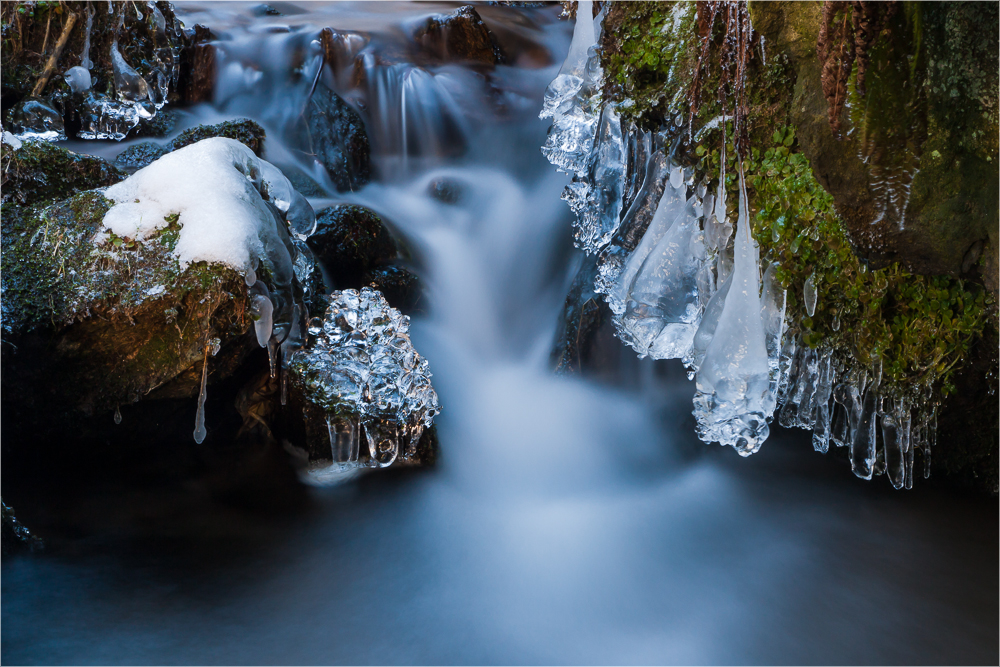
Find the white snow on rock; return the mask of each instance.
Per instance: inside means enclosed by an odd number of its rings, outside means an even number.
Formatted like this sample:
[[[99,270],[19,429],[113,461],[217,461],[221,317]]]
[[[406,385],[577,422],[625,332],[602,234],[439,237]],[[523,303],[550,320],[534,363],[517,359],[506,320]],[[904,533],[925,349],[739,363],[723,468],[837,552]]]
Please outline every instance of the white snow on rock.
[[[266,202],[270,201],[280,210],[287,211],[297,194],[279,169],[259,158],[241,142],[225,138],[209,138],[167,154],[123,181],[108,188],[104,194],[116,203],[105,215],[102,230],[94,240],[102,243],[112,231],[117,236],[132,239],[146,239],[169,224],[165,218],[177,213],[181,230],[174,252],[182,268],[199,261],[222,263],[244,273],[252,272],[254,259],[265,257],[267,249],[282,244],[276,235],[274,217]]]

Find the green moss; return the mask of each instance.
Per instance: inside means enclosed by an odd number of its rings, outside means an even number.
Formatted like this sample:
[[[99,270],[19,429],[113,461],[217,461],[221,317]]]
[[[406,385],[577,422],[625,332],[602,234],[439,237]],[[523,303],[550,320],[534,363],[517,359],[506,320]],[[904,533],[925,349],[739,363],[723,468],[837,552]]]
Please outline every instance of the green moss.
[[[620,108],[623,118],[644,127],[656,127],[664,121],[669,110],[687,109],[681,102],[686,96],[686,87],[693,75],[697,48],[696,9],[694,2],[663,3],[655,2],[632,2],[613,4],[605,22],[602,63],[605,70],[605,99],[624,103]]]
[[[98,157],[76,154],[44,141],[26,141],[17,151],[4,143],[0,149],[0,167],[2,171],[2,201],[23,204],[32,204],[66,198],[79,191],[108,186],[124,179],[126,174],[103,159]]]
[[[775,130],[766,150],[754,149],[743,164],[753,218],[753,229],[763,257],[778,263],[777,277],[788,290],[787,317],[792,334],[800,334],[806,345],[831,347],[846,360],[871,369],[880,360],[885,382],[897,392],[912,395],[934,386],[943,396],[953,391],[952,377],[986,327],[994,304],[991,295],[979,285],[951,277],[912,275],[897,263],[874,272],[857,257],[833,207],[833,199],[816,180],[805,156],[797,152],[793,128]],[[697,166],[703,174],[718,174],[719,150],[720,132],[715,132],[695,149],[701,159]],[[803,286],[812,277],[818,293],[815,313],[809,317],[804,308]],[[737,201],[736,158],[728,152],[727,187],[731,201]]]

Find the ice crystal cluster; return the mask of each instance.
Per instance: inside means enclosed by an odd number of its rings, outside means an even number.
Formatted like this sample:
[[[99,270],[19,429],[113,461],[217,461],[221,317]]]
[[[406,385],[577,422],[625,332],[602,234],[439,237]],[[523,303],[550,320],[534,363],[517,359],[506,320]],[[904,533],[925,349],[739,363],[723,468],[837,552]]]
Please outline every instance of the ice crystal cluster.
[[[739,198],[735,210],[727,201],[723,156],[718,188],[710,191],[710,177],[699,180],[673,158],[681,128],[668,127],[655,134],[623,126],[612,104],[599,105],[600,68],[593,63],[572,79],[566,72],[580,71],[581,56],[595,40],[587,8],[581,3],[572,45],[564,67],[548,89],[542,116],[554,118],[543,152],[554,165],[575,175],[564,196],[575,213],[577,246],[597,256],[597,276],[594,287],[608,302],[617,335],[642,357],[682,360],[696,384],[694,411],[699,439],[731,446],[743,457],[757,452],[767,436],[776,411],[782,426],[812,429],[815,450],[827,452],[830,442],[849,449],[854,474],[866,479],[885,472],[896,488],[911,487],[914,448],[922,449],[928,467],[936,414],[926,398],[903,397],[881,386],[881,378],[845,364],[829,349],[810,349],[787,331],[785,316],[786,292],[776,278],[776,265],[761,261],[752,230],[743,173],[738,174]],[[816,286],[811,276],[804,285],[805,309],[811,315],[816,309]],[[598,59],[594,48],[589,48],[591,62]],[[928,415],[916,422],[911,415]]]
[[[332,292],[330,304],[323,317],[313,318],[309,324],[310,347],[295,352],[291,360],[294,381],[301,389],[306,400],[322,409],[326,416],[333,464],[311,471],[312,478],[319,482],[342,471],[361,466],[386,467],[398,459],[414,458],[418,442],[439,411],[437,395],[431,384],[428,363],[417,354],[409,338],[409,318],[390,306],[380,292],[369,288]]]

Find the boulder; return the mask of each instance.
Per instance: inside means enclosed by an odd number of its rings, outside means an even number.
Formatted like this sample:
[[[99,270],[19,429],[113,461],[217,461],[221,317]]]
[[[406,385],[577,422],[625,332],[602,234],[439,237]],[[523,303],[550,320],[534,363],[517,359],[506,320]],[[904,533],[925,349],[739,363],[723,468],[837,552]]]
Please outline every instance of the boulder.
[[[354,205],[338,205],[321,211],[317,216],[316,232],[306,240],[308,245],[325,268],[334,287],[338,289],[359,288],[365,284],[364,277],[366,273],[382,264],[391,263],[398,255],[397,246],[391,234],[377,214],[365,208]]]
[[[77,191],[109,186],[125,178],[127,174],[100,157],[77,154],[55,146],[45,141],[25,141],[16,148],[5,141],[0,148],[0,168],[2,175],[0,200],[5,204],[32,205],[52,200],[65,198]]]
[[[150,164],[164,155],[185,146],[213,137],[222,137],[236,140],[251,149],[258,157],[262,156],[266,132],[257,122],[247,119],[240,119],[212,125],[200,125],[183,132],[165,145],[152,142],[143,142],[130,146],[115,158],[115,165],[126,172],[131,173]]]
[[[485,24],[474,7],[466,4],[449,14],[431,16],[414,32],[414,39],[418,49],[417,60],[429,64],[445,64],[459,62],[472,62],[490,67],[506,62],[505,56],[493,34]]]
[[[362,118],[334,92],[320,82],[316,87],[309,101],[306,113],[307,133],[310,142],[309,151],[325,168],[332,181],[340,192],[357,190],[368,182],[370,175],[370,147]]]

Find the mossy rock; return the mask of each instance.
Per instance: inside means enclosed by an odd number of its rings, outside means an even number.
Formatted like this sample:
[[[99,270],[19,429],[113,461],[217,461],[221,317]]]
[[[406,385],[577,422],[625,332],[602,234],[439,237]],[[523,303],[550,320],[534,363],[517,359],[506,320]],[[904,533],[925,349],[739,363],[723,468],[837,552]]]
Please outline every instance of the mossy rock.
[[[171,224],[149,239],[140,242],[111,236],[101,244],[94,241],[110,202],[99,192],[85,192],[44,207],[26,208],[3,205],[3,313],[4,403],[18,419],[43,422],[52,413],[64,418],[110,411],[120,404],[134,403],[195,367],[198,379],[206,350],[214,340],[225,352],[221,359],[244,354],[251,322],[248,312],[249,302],[243,276],[226,266],[197,263],[182,269],[171,252],[179,229]],[[189,382],[170,396],[197,394],[199,382]]]
[[[366,208],[355,205],[338,205],[321,211],[317,216],[316,232],[306,242],[326,269],[335,289],[356,289],[365,285],[364,278],[366,273],[382,264],[388,264],[397,257],[398,251],[395,240],[378,215]]]
[[[258,123],[249,119],[240,119],[212,125],[199,125],[183,132],[164,145],[153,142],[142,142],[128,147],[114,159],[116,166],[130,173],[147,166],[164,155],[178,149],[209,138],[220,137],[233,139],[242,143],[252,150],[258,157],[262,157],[266,132]]]
[[[997,182],[1000,177],[997,138],[997,6],[989,3],[910,3],[892,19],[889,29],[875,44],[867,76],[867,95],[860,99],[852,89],[852,109],[842,137],[835,136],[828,121],[828,106],[822,91],[816,43],[822,20],[820,2],[753,2],[751,8],[755,28],[765,36],[769,56],[787,55],[793,68],[791,114],[800,148],[808,156],[817,179],[833,196],[837,210],[858,252],[878,267],[897,261],[913,272],[928,275],[978,275],[987,286],[997,292]],[[912,175],[907,205],[885,205],[884,175],[894,170]]]
[[[444,64],[458,62],[476,63],[490,67],[506,62],[506,58],[495,37],[472,5],[465,5],[448,14],[428,17],[413,34],[417,48],[416,59],[426,64]]]
[[[29,205],[65,198],[78,191],[109,186],[126,178],[126,173],[100,157],[76,154],[48,142],[31,140],[23,142],[20,148],[16,149],[6,143],[0,144],[0,168],[2,172],[2,202]]]
[[[4,119],[14,106],[29,95],[46,63],[70,13],[75,11],[77,19],[56,66],[56,73],[47,84],[42,95],[51,99],[67,120],[67,133],[72,135],[79,126],[77,104],[61,74],[72,67],[81,65],[87,18],[86,6],[82,3],[46,2],[4,2],[0,8],[3,59],[0,63],[0,79],[2,86],[0,105]],[[114,97],[112,68],[111,45],[117,38],[121,56],[151,85],[155,80],[154,72],[162,58],[171,74],[167,101],[178,102],[186,37],[170,2],[136,3],[115,0],[110,3],[93,3],[89,56],[93,64],[91,70],[94,91]],[[158,114],[152,119],[141,121],[138,131],[153,136],[163,134],[163,118]],[[163,20],[163,34],[157,34],[160,16]],[[118,32],[118,22],[124,18],[123,28]]]

